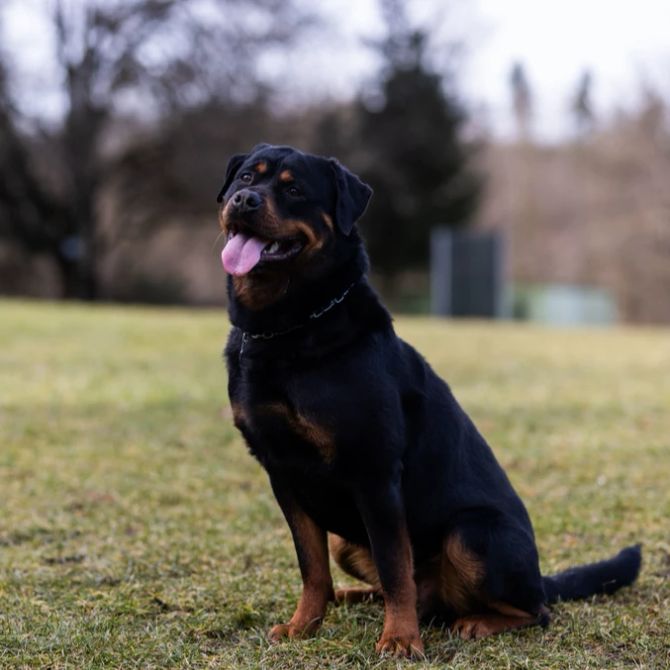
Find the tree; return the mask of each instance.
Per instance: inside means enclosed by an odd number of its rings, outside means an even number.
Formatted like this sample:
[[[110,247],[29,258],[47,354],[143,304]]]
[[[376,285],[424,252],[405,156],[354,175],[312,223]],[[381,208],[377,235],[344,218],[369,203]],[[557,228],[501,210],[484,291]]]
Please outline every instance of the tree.
[[[21,133],[14,122],[16,114],[9,95],[7,74],[4,65],[0,60],[0,237],[11,239],[27,249],[48,254],[54,259],[61,274],[66,292],[75,291],[76,264],[71,247],[68,243],[75,231],[73,215],[60,199],[53,196],[43,180],[38,177],[27,148],[28,138]]]
[[[533,98],[530,84],[527,77],[525,69],[522,63],[518,62],[514,64],[510,73],[510,81],[512,100],[512,106],[518,134],[519,138],[524,142],[530,141],[531,127],[533,111]]]
[[[105,146],[115,121],[128,113],[160,127],[162,120],[179,116],[184,110],[221,101],[251,103],[264,88],[256,75],[257,60],[270,49],[287,41],[307,20],[291,0],[54,0],[46,6],[55,42],[55,59],[61,73],[60,81],[65,101],[62,117],[55,127],[47,127],[38,117],[34,134],[16,131],[24,124],[17,106],[12,104],[6,86],[1,90],[0,103],[4,119],[0,126],[3,142],[8,147],[1,169],[23,185],[2,196],[0,234],[9,235],[29,249],[49,252],[62,270],[64,296],[93,299],[99,296],[98,267],[101,249],[99,197],[116,165]],[[28,193],[36,194],[38,188],[44,204],[36,207],[28,201]],[[45,155],[32,150],[37,143],[48,143],[52,150]],[[36,175],[57,175],[56,187]],[[23,214],[33,208],[30,222]]]
[[[428,66],[427,33],[411,27],[402,0],[382,0],[388,35],[377,47],[384,61],[379,94],[372,99],[361,96],[357,103],[357,119],[358,145],[365,148],[353,161],[364,179],[372,185],[375,194],[362,228],[375,268],[389,276],[400,270],[425,266],[428,260],[430,230],[434,225],[465,226],[471,221],[479,202],[482,182],[470,165],[474,147],[462,138],[467,114],[451,92],[445,90],[444,78]]]
[[[593,78],[591,72],[587,70],[581,74],[572,102],[572,109],[578,132],[583,134],[589,131],[593,128],[595,121],[595,115],[592,98],[592,92]]]

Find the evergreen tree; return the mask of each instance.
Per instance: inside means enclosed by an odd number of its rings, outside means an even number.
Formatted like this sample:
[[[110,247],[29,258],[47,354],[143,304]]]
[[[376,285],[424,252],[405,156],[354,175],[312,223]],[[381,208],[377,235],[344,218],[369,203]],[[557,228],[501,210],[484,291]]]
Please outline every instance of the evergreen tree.
[[[462,138],[465,112],[454,96],[445,91],[444,78],[427,65],[427,34],[411,28],[401,0],[383,0],[382,4],[388,28],[387,37],[376,46],[385,61],[379,95],[372,99],[361,96],[357,104],[360,156],[354,155],[354,165],[376,192],[362,226],[375,269],[387,275],[406,269],[424,266],[428,262],[430,230],[434,225],[465,226],[470,222],[477,208],[481,191],[481,179],[469,166],[474,148]]]

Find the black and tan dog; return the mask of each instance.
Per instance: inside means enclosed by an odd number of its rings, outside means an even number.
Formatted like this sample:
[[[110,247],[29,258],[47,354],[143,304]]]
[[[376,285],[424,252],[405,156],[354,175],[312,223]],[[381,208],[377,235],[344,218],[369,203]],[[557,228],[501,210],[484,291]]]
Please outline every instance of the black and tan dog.
[[[330,600],[354,601],[377,594],[385,600],[385,623],[376,650],[401,655],[420,655],[423,649],[418,626],[420,617],[446,619],[463,638],[475,638],[548,621],[547,603],[614,591],[635,581],[642,560],[639,546],[626,548],[613,558],[549,577],[540,574],[532,526],[525,508],[490,449],[447,386],[414,349],[395,335],[390,317],[366,279],[367,258],[355,224],[364,213],[372,190],[336,161],[277,146],[259,145],[246,155],[236,155],[230,160],[221,192],[220,224],[228,239],[221,258],[229,275],[229,310],[233,327],[225,352],[229,373],[229,391],[235,422],[253,454],[265,468],[293,536],[304,588],[293,618],[269,631],[271,640],[308,635],[319,627]],[[329,566],[328,544],[333,558],[346,572],[368,584],[367,588],[334,591]]]

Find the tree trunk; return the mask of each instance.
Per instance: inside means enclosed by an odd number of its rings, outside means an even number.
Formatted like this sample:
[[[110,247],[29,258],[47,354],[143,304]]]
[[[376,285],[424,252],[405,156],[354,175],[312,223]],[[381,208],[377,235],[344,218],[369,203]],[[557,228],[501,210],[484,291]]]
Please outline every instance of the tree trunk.
[[[95,263],[92,258],[82,258],[79,264],[78,273],[78,298],[87,301],[94,301],[99,299],[99,287],[98,283]]]
[[[70,299],[72,300],[81,298],[79,291],[79,277],[78,264],[76,260],[71,258],[67,258],[61,254],[56,254],[55,260],[60,274],[61,282],[61,295],[63,299]]]
[[[64,253],[64,249],[60,249],[54,254],[61,280],[61,292],[62,298],[72,300],[94,301],[99,298],[98,282],[95,264],[86,251],[78,255]]]

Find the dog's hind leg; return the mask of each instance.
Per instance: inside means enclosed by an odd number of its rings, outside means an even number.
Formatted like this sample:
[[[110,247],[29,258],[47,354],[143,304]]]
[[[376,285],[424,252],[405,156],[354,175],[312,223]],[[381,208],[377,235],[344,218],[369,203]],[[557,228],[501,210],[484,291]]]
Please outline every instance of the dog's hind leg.
[[[533,625],[546,625],[548,620],[535,546],[531,536],[521,528],[489,519],[461,524],[447,536],[444,543],[441,579],[441,595],[443,600],[456,611],[458,616],[452,625],[452,630],[464,639],[480,638],[510,630]]]
[[[378,573],[369,549],[365,547],[352,543],[337,535],[328,533],[328,542],[331,555],[339,567],[346,573],[353,577],[370,585],[369,588],[361,587],[342,588],[335,591],[335,602],[355,603],[381,596],[381,586]]]

